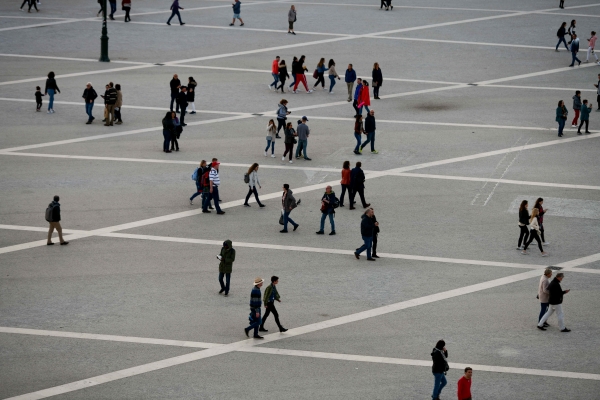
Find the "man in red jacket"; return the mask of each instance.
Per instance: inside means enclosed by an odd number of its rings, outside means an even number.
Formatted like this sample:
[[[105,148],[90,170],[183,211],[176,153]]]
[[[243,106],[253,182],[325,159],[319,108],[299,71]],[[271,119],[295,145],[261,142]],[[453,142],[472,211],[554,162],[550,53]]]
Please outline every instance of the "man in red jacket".
[[[457,389],[458,400],[470,400],[472,399],[470,390],[471,386],[472,368],[466,366],[464,376],[458,380],[458,391]]]
[[[272,75],[274,79],[274,82],[269,85],[269,89],[273,90],[274,88],[276,91],[278,80],[279,82],[279,67],[280,57],[276,56],[275,60],[273,60],[272,65]]]

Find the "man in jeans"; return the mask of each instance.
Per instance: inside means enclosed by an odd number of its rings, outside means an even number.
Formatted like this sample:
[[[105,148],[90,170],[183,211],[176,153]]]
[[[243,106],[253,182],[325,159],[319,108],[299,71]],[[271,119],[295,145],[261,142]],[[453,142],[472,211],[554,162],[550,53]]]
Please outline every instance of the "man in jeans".
[[[561,332],[566,333],[572,331],[565,327],[564,320],[564,316],[562,308],[563,295],[569,292],[571,290],[565,290],[563,291],[560,284],[564,277],[564,273],[558,273],[548,287],[549,295],[549,309],[539,322],[537,326],[539,330],[547,330],[544,325],[550,316],[556,311]]]
[[[53,202],[48,205],[52,208],[52,215],[49,222],[49,229],[47,237],[47,245],[55,245],[52,241],[52,235],[55,228],[58,233],[61,246],[62,245],[67,245],[69,242],[64,241],[62,234],[62,228],[60,224],[61,217],[60,212],[59,196],[54,196]]]
[[[95,119],[92,114],[92,110],[94,105],[94,102],[97,97],[97,94],[92,85],[91,82],[88,82],[82,96],[84,98],[85,102],[86,113],[88,116],[88,122],[85,124],[91,124],[94,119]]]
[[[371,253],[374,230],[378,224],[373,217],[374,211],[370,208],[363,214],[361,224],[361,235],[364,242],[363,246],[357,249],[354,254],[356,259],[360,259],[360,253],[366,250],[367,254],[367,260],[372,261],[376,259],[371,257]]]
[[[310,134],[310,130],[306,123],[308,120],[306,116],[302,116],[302,123],[297,126],[298,146],[296,152],[296,159],[300,159],[300,151],[303,151],[305,160],[311,160],[307,155],[307,140]]]
[[[353,69],[353,65],[349,64],[347,69],[345,73],[345,81],[347,85],[348,91],[348,97],[347,101],[350,102],[352,101],[352,92],[354,84],[356,80],[356,73]]]
[[[353,101],[352,105],[355,110],[355,113],[354,118],[358,117],[360,114],[360,110],[358,106],[358,99],[360,95],[363,86],[362,84],[362,80],[363,79],[359,78],[355,81],[357,82],[357,86],[355,90]]]
[[[289,184],[285,183],[283,186],[282,204],[283,210],[283,228],[279,233],[287,233],[288,231],[287,226],[289,221],[294,227],[293,232],[298,228],[299,224],[295,223],[289,216],[290,212],[298,205],[293,195],[293,191],[289,189]]]
[[[365,119],[365,123],[364,128],[367,133],[367,139],[360,147],[359,151],[361,154],[363,149],[370,141],[371,145],[371,153],[378,154],[378,151],[375,150],[374,145],[375,137],[376,123],[374,115],[374,110],[371,110]]]
[[[219,192],[220,180],[218,172],[219,167],[220,163],[217,161],[213,161],[211,164],[211,169],[209,175],[209,196],[206,197],[203,204],[203,213],[207,213],[211,212],[207,210],[210,200],[214,199],[214,205],[219,215],[226,214],[221,209],[219,205]]]
[[[276,56],[275,60],[273,60],[272,65],[272,75],[274,79],[274,82],[269,85],[269,89],[272,90],[277,88],[277,84],[279,81],[279,65],[280,57]]]
[[[259,327],[261,323],[261,309],[262,305],[261,296],[261,292],[260,288],[262,287],[264,280],[258,276],[254,281],[254,286],[251,292],[250,307],[250,312],[249,317],[250,325],[246,328],[243,329],[247,337],[250,330],[254,330],[254,335],[252,336],[256,339],[262,339],[264,338],[258,335]]]

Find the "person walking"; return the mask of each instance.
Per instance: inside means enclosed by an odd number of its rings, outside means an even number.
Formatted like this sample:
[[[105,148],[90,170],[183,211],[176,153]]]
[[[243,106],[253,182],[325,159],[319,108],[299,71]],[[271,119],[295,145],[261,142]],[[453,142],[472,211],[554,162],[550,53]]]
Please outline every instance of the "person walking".
[[[363,208],[368,208],[370,205],[370,203],[366,203],[364,196],[364,185],[365,177],[364,173],[361,168],[362,164],[361,162],[357,162],[355,168],[351,172],[351,183],[350,185],[352,190],[350,192],[350,208],[351,210],[355,209],[354,205],[355,203],[354,199],[356,194],[358,193],[362,202]]]
[[[61,218],[59,196],[55,195],[53,198],[53,202],[50,203],[46,211],[46,219],[49,224],[49,230],[47,236],[47,245],[55,245],[52,241],[52,235],[55,228],[59,236],[59,240],[61,245],[66,245],[69,243],[63,239],[62,232],[62,228],[60,224]]]
[[[177,15],[180,25],[184,25],[186,23],[182,22],[179,10],[183,10],[184,8],[179,6],[179,0],[173,0],[173,2],[170,8],[172,12],[172,13],[167,22],[167,25],[171,25],[170,22],[172,18],[176,15]]]
[[[575,61],[577,61],[579,66],[581,64],[581,60],[577,59],[577,54],[579,50],[579,40],[576,34],[573,34],[573,39],[570,43],[571,47],[570,49],[572,54],[572,63],[568,66],[573,68]]]
[[[564,103],[563,99],[558,102],[558,106],[556,110],[556,117],[555,119],[557,123],[558,121],[558,137],[562,137],[563,135],[564,126],[565,126],[568,114],[568,111],[564,104]],[[599,83],[600,85],[600,80]],[[599,91],[600,93],[600,88]]]
[[[350,102],[352,101],[352,92],[355,80],[357,79],[355,70],[353,70],[353,65],[349,64],[347,69],[345,72],[345,81],[347,85],[348,93],[348,97],[347,101]]]
[[[257,204],[262,208],[266,206],[260,202],[257,191],[256,186],[262,188],[259,181],[258,175],[259,163],[253,163],[250,167],[247,172],[248,179],[249,191],[246,196],[244,206],[249,207],[248,201],[251,195],[254,194]]]
[[[208,209],[211,210],[215,208],[211,205],[210,188],[210,173],[212,166],[212,164],[218,162],[218,158],[212,158],[211,163],[205,166],[202,170],[201,187],[202,185],[202,204],[205,208],[205,201],[207,201]]]
[[[193,201],[197,196],[202,195],[203,191],[202,182],[202,177],[205,170],[207,164],[206,160],[202,160],[192,176],[192,177],[195,182],[197,191],[190,197],[189,202],[190,200],[190,205],[193,205]]]
[[[239,18],[240,24],[241,22],[240,26],[244,26],[244,22],[240,16],[241,8],[241,1],[239,0],[235,0],[232,4],[233,12],[233,16],[232,23],[228,24],[231,26],[234,26],[235,20]]]
[[[85,104],[86,113],[88,116],[88,120],[85,124],[91,124],[95,118],[92,114],[95,99],[98,97],[97,94],[92,85],[91,82],[88,82],[82,96],[84,100]]]
[[[588,104],[588,100],[584,98],[583,103],[581,109],[581,121],[578,127],[577,135],[581,135],[581,128],[584,124],[585,122],[585,133],[588,134],[592,132],[589,132],[589,117],[590,113],[592,110],[592,104]]]
[[[594,84],[597,90],[597,101],[598,107],[596,110],[596,111],[600,111],[600,74],[598,74],[598,80],[597,84]]]
[[[538,319],[538,324],[548,310],[549,304],[549,295],[550,293],[548,289],[552,275],[552,271],[550,268],[546,268],[543,275],[541,276],[538,287],[538,293],[537,298],[539,299],[541,308]],[[545,321],[542,326],[545,328],[549,326]]]
[[[273,158],[275,157],[274,152],[277,130],[274,123],[273,119],[270,119],[267,128],[267,134],[266,138],[267,142],[267,145],[264,152],[264,156],[267,158],[268,154],[269,146],[271,149],[271,157]]]
[[[24,12],[23,6],[24,7],[27,3],[28,5],[30,0],[23,0],[23,1],[20,7],[20,11],[22,11]]]
[[[114,15],[114,14],[117,10],[116,5],[116,0],[109,0],[111,12],[109,16],[111,20],[115,20]]]
[[[559,3],[559,8],[564,9],[564,0],[560,0]]]
[[[175,128],[172,115],[173,113],[172,111],[168,111],[163,119],[162,118],[163,134],[164,139],[163,146],[163,152],[167,153],[171,153],[169,146],[171,142],[171,138],[175,133]]]
[[[574,117],[572,121],[572,128],[578,127],[577,126],[582,104],[581,101],[581,93],[578,89],[573,97],[572,96],[573,102],[573,108],[575,116]]]
[[[283,186],[282,202],[283,222],[283,228],[279,233],[287,233],[288,231],[287,226],[289,221],[294,227],[292,231],[296,231],[299,225],[293,220],[289,216],[293,209],[297,207],[298,201],[297,203],[290,188],[289,190],[289,184],[285,183]]]
[[[357,81],[357,85],[354,93],[354,97],[352,105],[355,110],[355,114],[354,116],[355,118],[359,116],[360,114],[358,105],[359,97],[363,87],[361,78],[357,78],[356,83]]]
[[[219,172],[219,168],[220,162],[212,160],[214,161],[211,164],[211,169],[209,175],[209,196],[206,197],[203,204],[203,213],[211,213],[207,208],[211,200],[214,200],[214,205],[217,211],[217,215],[222,215],[226,213],[220,209],[219,202],[219,191],[220,181]]]
[[[378,63],[376,62],[373,67],[372,75],[372,79],[373,89],[374,99],[380,99],[379,96],[379,91],[383,81],[382,72],[380,68]]]
[[[191,75],[188,79],[187,92],[187,98],[188,106],[191,107],[192,112],[191,110],[190,114],[196,114],[195,101],[195,90],[196,92],[197,83]]]
[[[130,22],[131,20],[130,16],[131,4],[131,0],[122,0],[122,8],[125,12],[124,22]]]
[[[596,59],[597,64],[599,60],[597,55],[596,55],[594,51],[595,45],[597,39],[596,32],[592,31],[589,39],[586,40],[590,43],[588,43],[587,55],[585,60],[584,63],[588,63],[589,62],[590,54],[592,54]]]
[[[366,146],[369,142],[371,145],[371,154],[378,154],[378,151],[374,147],[375,137],[376,125],[375,114],[374,110],[371,110],[365,119],[364,130],[367,135],[367,140],[363,142],[358,152],[362,154],[362,151]]]
[[[354,150],[354,154],[360,155],[361,153],[359,151],[361,148],[362,134],[366,131],[364,131],[362,115],[357,115],[355,119],[354,132],[354,136],[357,142],[357,143]]]
[[[305,71],[309,71],[304,64],[305,62],[305,57],[303,54],[298,61],[296,65],[296,70],[292,71],[295,76],[295,82],[293,90],[293,93],[297,93],[297,88],[300,83],[302,83],[308,93],[312,93],[314,91],[311,89],[309,90],[306,79]]]
[[[119,125],[123,123],[122,118],[121,111],[123,100],[121,88],[121,84],[117,84],[115,85],[115,89],[117,92],[117,100],[116,100],[114,112],[115,112],[115,124]]]
[[[36,97],[36,112],[40,112],[41,111],[42,103],[42,97],[45,96],[41,93],[41,89],[40,86],[36,86],[35,99]],[[87,105],[86,107],[86,113],[87,111]]]
[[[331,58],[328,63],[328,68],[329,72],[328,74],[330,82],[329,94],[333,94],[332,90],[336,83],[335,81],[336,77],[339,81],[341,79],[340,78],[335,69],[335,61]]]
[[[546,323],[549,317],[556,311],[561,332],[566,333],[572,331],[566,327],[564,323],[564,316],[562,306],[563,298],[564,294],[569,293],[570,289],[566,290],[562,290],[561,283],[564,278],[564,273],[557,273],[555,277],[548,286],[549,298],[549,306],[547,311],[537,325],[538,329],[545,331],[544,323]]]
[[[171,99],[170,108],[171,111],[175,111],[179,114],[179,103],[176,101],[178,97],[179,93],[179,89],[181,86],[181,82],[178,78],[178,74],[174,74],[172,79],[170,82]],[[173,106],[175,102],[175,110],[173,110]]]
[[[258,339],[264,339],[258,333],[259,328],[262,322],[261,319],[261,309],[262,305],[261,296],[261,292],[260,288],[262,287],[264,280],[258,276],[254,281],[254,286],[251,292],[250,301],[250,312],[249,317],[250,325],[244,329],[245,334],[249,337],[249,331],[254,330],[253,338]]]
[[[37,7],[36,0],[29,0],[28,13],[31,13],[31,8],[34,7],[37,13],[38,11],[39,13],[39,9]]]
[[[372,252],[372,257],[375,258],[380,258],[377,254],[377,250],[378,234],[380,231],[379,225],[373,209],[374,208],[370,208],[373,212],[373,217],[372,217],[375,223],[377,223],[377,224],[374,229],[373,233]]]
[[[55,113],[53,106],[54,99],[55,93],[60,93],[60,90],[57,85],[55,78],[55,73],[52,71],[50,71],[47,76],[46,84],[45,87],[44,94],[49,96],[48,110],[47,112],[48,114]]]
[[[292,159],[293,153],[293,148],[296,141],[295,137],[297,136],[292,123],[288,122],[285,131],[284,129],[285,137],[284,141],[285,147],[285,151],[282,157],[282,161],[285,161],[286,154],[290,153],[289,154],[289,163],[293,163]]]
[[[524,246],[527,241],[529,237],[529,226],[528,228],[530,218],[528,210],[528,200],[523,200],[519,207],[519,222],[518,224],[520,229],[520,233],[518,241],[518,245],[517,250],[522,251]]]
[[[269,86],[269,90],[273,90],[277,91],[277,84],[279,80],[279,66],[280,58],[281,57],[277,56],[276,57],[272,62],[272,68],[271,73],[274,79],[273,84],[272,82]]]
[[[302,151],[304,155],[304,160],[312,160],[307,155],[307,144],[308,138],[310,134],[310,128],[305,123],[309,121],[306,116],[302,116],[302,123],[297,126],[297,135],[299,143],[296,152],[296,159],[300,159],[300,151]]]
[[[472,372],[473,372],[471,367],[466,367],[464,370],[464,375],[458,380],[457,385],[457,392],[458,400],[472,400],[471,390],[472,376]]]
[[[277,127],[276,138],[281,138],[279,135],[281,128],[284,128],[284,134],[285,132],[285,122],[287,118],[287,115],[291,114],[291,113],[287,108],[288,101],[286,99],[282,99],[278,105],[277,117],[278,125]]]
[[[217,258],[220,260],[219,267],[219,274],[218,278],[221,288],[218,294],[222,294],[227,298],[230,288],[230,281],[232,270],[232,265],[235,260],[236,252],[232,245],[232,240],[227,240],[223,242],[223,246],[218,257]],[[223,278],[226,278],[224,283]]]
[[[278,285],[279,277],[275,276],[271,276],[271,284],[266,288],[264,293],[263,300],[266,310],[259,329],[260,332],[267,332],[269,331],[263,327],[269,315],[272,313],[275,319],[275,321],[281,333],[285,332],[289,329],[284,328],[280,323],[279,316],[274,304],[274,301],[281,302],[279,293],[276,287]]]
[[[567,23],[563,22],[557,32],[558,41],[555,50],[557,52],[559,51],[558,48],[561,43],[562,42],[567,50],[568,51],[570,50],[565,39],[566,31],[566,27]]]
[[[359,97],[357,100],[357,105],[359,109],[358,114],[362,114],[363,106],[366,110],[368,114],[370,111],[369,106],[371,105],[370,101],[369,86],[368,82],[364,79],[362,82],[362,88],[360,92]]]
[[[525,256],[527,253],[527,249],[531,243],[534,239],[537,241],[539,249],[540,249],[542,257],[546,257],[547,253],[543,249],[541,241],[539,236],[540,232],[540,229],[537,218],[539,211],[536,207],[532,211],[529,222],[530,229],[529,238],[524,247],[521,253]]]
[[[291,4],[291,8],[288,12],[288,34],[292,34],[295,35],[293,25],[297,18],[295,6]]]
[[[544,215],[549,209],[545,209],[543,208],[543,204],[544,200],[541,197],[537,199],[535,203],[534,208],[538,209],[538,214],[537,218],[540,229],[541,234],[540,235],[542,242],[543,245],[549,245],[550,243],[551,242],[546,242],[544,235],[543,217]]]
[[[314,85],[313,88],[315,90],[320,82],[323,90],[325,88],[324,73],[329,70],[328,69],[325,65],[325,58],[321,58],[316,68],[317,80]]]
[[[448,352],[445,346],[445,340],[439,340],[432,351],[431,356],[433,361],[432,370],[434,377],[434,385],[432,397],[433,400],[439,400],[442,390],[447,385],[446,372],[450,369],[447,360],[448,356]]]
[[[341,190],[342,190],[340,198],[340,207],[344,207],[344,198],[347,190],[348,192],[348,197],[350,197],[350,185],[351,181],[350,177],[351,173],[350,168],[350,161],[344,161],[343,166],[341,173],[342,178],[340,182],[341,186]]]
[[[574,38],[576,35],[576,20],[572,20],[569,27],[568,26],[567,32],[570,36],[570,41],[567,43],[570,45],[574,39]]]
[[[98,3],[100,7],[100,9],[97,14],[97,17],[101,16],[100,15],[103,11],[103,0],[97,0]]]
[[[296,81],[296,77],[294,71],[297,70],[298,66],[297,67],[298,62],[298,58],[294,56],[293,59],[291,67],[292,73],[291,79],[292,78],[293,79],[291,84],[287,87],[291,88],[295,85]]]
[[[328,185],[323,196],[321,200],[321,213],[322,213],[320,225],[320,230],[315,233],[317,234],[324,235],[324,226],[326,218],[329,217],[330,222],[331,226],[331,231],[329,235],[336,235],[334,218],[335,214],[335,210],[339,205],[339,200],[336,198],[331,186]]]
[[[178,95],[178,102],[180,109],[180,117],[181,115],[180,122],[181,126],[183,127],[187,126],[184,121],[185,116],[187,107],[188,106],[187,95],[187,87],[182,85],[181,90],[181,91]]]
[[[171,146],[170,150],[173,151],[179,151],[178,139],[183,129],[177,116],[175,112],[171,112],[172,121],[173,121],[174,130],[172,134],[171,135]]]
[[[105,92],[105,99],[106,103],[107,115],[106,120],[104,126],[114,126],[115,114],[115,107],[117,100],[118,95],[117,91],[114,87],[113,81],[108,83],[109,88]]]
[[[284,93],[284,86],[286,79],[290,77],[288,71],[287,72],[287,67],[285,63],[285,60],[281,60],[281,61],[278,66],[278,79],[279,77],[280,86],[275,89],[276,91],[281,88],[281,92]]]
[[[362,216],[361,223],[361,235],[364,243],[361,247],[356,249],[354,253],[356,259],[360,259],[360,254],[366,250],[367,256],[367,261],[376,261],[376,259],[372,257],[372,252],[371,254],[373,239],[373,235],[375,227],[378,226],[378,222],[375,221],[373,217],[373,209],[369,208],[365,212]]]

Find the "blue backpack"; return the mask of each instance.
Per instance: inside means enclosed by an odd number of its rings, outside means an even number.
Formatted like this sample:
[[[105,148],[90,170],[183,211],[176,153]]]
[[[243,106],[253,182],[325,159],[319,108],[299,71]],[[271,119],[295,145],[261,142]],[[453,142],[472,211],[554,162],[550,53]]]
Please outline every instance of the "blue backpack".
[[[192,180],[197,181],[198,181],[198,178],[199,168],[196,168],[194,172],[191,177]]]

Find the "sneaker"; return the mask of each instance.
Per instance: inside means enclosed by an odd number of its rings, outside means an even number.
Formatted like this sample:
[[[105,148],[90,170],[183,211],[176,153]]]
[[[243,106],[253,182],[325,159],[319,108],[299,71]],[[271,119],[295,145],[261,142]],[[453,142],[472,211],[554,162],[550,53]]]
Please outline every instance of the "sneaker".
[[[544,328],[546,328],[550,326],[546,321],[543,325]]]
[[[546,252],[542,252],[541,256],[543,257],[547,257],[548,255],[548,253]]]
[[[283,156],[282,159],[282,161],[285,161],[285,156]]]
[[[170,26],[171,25],[168,21],[166,24]]]
[[[265,150],[264,155],[266,157],[267,157],[267,153]]]
[[[273,90],[273,86],[272,85],[268,85],[269,90],[273,91],[271,90]]]
[[[358,152],[362,154],[362,152],[363,148],[361,146],[358,151]]]
[[[583,63],[590,63],[588,62],[590,61],[587,60],[583,61]]]
[[[49,110],[48,109],[47,114],[51,114],[51,111]]]
[[[571,332],[571,330],[565,327],[563,330],[560,331],[564,333]]]
[[[377,154],[380,153],[376,150],[372,150],[371,153],[373,154]]]
[[[190,205],[193,205],[193,200],[190,199],[189,201]]]
[[[577,127],[577,125],[573,125],[570,127],[575,128]]]
[[[241,24],[240,25],[240,26],[244,26],[244,23],[243,23]]]
[[[334,94],[334,92],[332,91],[330,91],[329,94]]]
[[[293,35],[296,35],[295,32],[292,32]]]
[[[522,250],[521,253],[521,254],[526,255],[527,255],[527,254],[526,250]]]
[[[275,155],[273,154],[272,153],[271,158],[275,158]]]
[[[263,204],[259,204],[260,209],[261,208],[264,208],[266,206]]]
[[[542,327],[544,326],[540,327],[539,324],[537,327],[539,330],[546,331],[546,328]]]
[[[234,24],[232,23],[230,23],[229,26],[234,26]]]
[[[298,156],[294,157],[298,160],[300,159],[300,156]]]
[[[542,244],[548,246],[546,245],[550,245],[550,242],[543,242]]]
[[[192,112],[189,113],[191,114],[196,114],[196,111],[192,111]]]
[[[295,90],[293,90],[292,93],[297,94],[297,91]]]
[[[523,250],[523,246],[519,246],[521,247],[517,247],[516,250],[518,251],[522,251]]]
[[[293,161],[291,160],[288,162],[291,164],[293,164]]]
[[[295,225],[293,231],[296,231],[298,229],[299,225],[298,223],[296,226]]]
[[[182,22],[181,24],[180,22],[180,25],[184,25],[186,24]]]
[[[310,91],[309,89],[307,93],[311,93],[315,90],[310,89]]]

